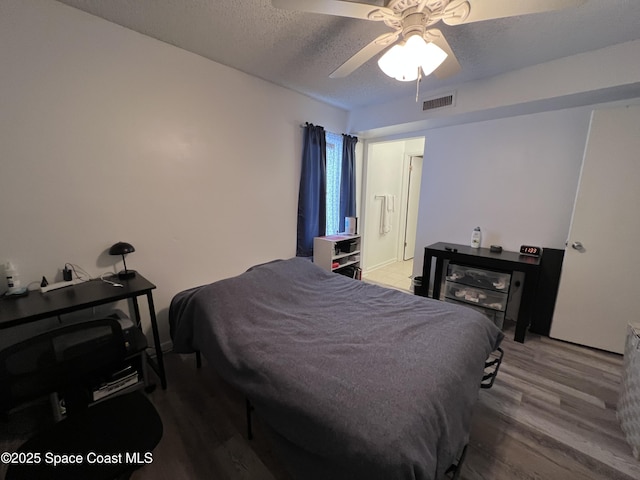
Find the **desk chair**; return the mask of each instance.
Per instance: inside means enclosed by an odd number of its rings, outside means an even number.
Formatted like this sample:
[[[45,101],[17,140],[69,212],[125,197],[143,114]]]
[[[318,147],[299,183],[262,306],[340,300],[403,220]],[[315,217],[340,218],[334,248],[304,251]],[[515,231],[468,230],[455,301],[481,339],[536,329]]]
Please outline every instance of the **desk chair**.
[[[0,352],[0,411],[7,411],[22,404],[58,392],[66,401],[66,418],[38,432],[18,448],[19,452],[40,453],[40,462],[32,464],[11,464],[8,469],[5,479],[89,479],[96,480],[127,479],[136,468],[144,464],[146,452],[151,452],[161,439],[163,428],[161,419],[150,401],[140,391],[110,396],[90,406],[91,392],[89,385],[95,385],[95,381],[121,368],[127,357],[127,342],[117,319],[108,318],[61,327],[13,345]],[[82,462],[78,464],[65,464],[54,466],[46,459],[45,452],[64,455],[81,455]],[[89,463],[89,452],[111,456],[115,463]],[[137,463],[130,455],[137,453],[142,461]]]

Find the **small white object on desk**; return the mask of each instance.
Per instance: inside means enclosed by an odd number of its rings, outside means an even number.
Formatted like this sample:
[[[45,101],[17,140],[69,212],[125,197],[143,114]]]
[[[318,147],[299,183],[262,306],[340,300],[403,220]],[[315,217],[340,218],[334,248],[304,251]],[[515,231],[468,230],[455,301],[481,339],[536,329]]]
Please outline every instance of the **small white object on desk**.
[[[474,228],[472,232],[471,239],[471,247],[474,248],[480,248],[481,244],[481,230],[479,226]]]
[[[75,285],[83,282],[83,280],[78,279],[74,279],[74,280],[58,282],[50,284],[46,286],[40,288],[41,292],[45,293],[49,291]]]

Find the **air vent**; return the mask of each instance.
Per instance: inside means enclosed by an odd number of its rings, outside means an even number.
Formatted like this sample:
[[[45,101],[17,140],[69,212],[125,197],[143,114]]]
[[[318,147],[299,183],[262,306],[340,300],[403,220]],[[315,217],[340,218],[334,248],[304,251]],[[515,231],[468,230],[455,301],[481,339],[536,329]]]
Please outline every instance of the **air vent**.
[[[444,96],[423,101],[423,111],[426,111],[453,105],[454,98],[454,94],[449,94]]]

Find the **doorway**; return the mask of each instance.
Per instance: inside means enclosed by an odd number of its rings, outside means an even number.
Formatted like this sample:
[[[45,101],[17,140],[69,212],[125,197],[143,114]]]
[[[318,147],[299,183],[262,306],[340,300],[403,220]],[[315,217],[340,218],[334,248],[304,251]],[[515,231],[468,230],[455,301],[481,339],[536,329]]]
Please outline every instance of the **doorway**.
[[[413,260],[415,249],[423,154],[425,141],[424,137],[372,143],[367,144],[364,166],[362,207],[363,205],[363,279],[369,279],[398,288],[411,290],[411,278],[413,271]],[[386,204],[389,199],[393,202],[390,209]]]

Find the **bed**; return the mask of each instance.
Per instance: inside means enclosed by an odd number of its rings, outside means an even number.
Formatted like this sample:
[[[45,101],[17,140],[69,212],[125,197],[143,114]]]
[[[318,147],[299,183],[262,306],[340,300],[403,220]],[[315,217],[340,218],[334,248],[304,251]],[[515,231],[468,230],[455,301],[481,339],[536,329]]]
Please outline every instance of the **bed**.
[[[222,378],[245,394],[271,432],[293,477],[308,480],[314,479],[421,480],[440,479],[457,460],[468,441],[471,414],[485,373],[485,361],[499,345],[504,335],[483,315],[470,309],[355,280],[323,270],[306,259],[294,258],[255,266],[241,275],[178,293],[171,302],[169,320],[175,353],[201,352]]]

